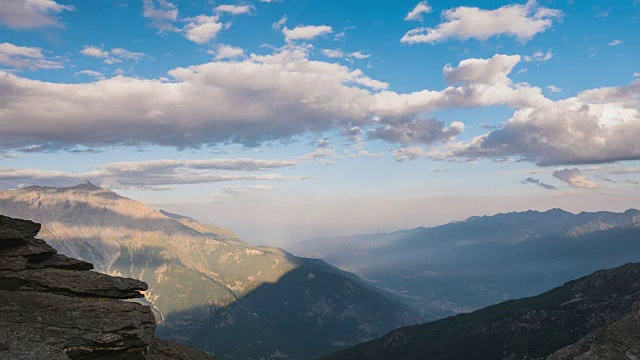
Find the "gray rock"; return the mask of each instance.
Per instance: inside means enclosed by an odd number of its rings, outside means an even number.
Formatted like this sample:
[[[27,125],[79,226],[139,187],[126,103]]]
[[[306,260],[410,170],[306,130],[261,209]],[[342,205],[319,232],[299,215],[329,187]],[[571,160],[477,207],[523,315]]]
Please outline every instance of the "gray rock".
[[[57,254],[55,250],[43,241],[33,238],[40,228],[39,224],[0,216],[0,360],[151,360],[214,360],[209,354],[183,346],[155,339],[156,322],[150,307],[138,303],[117,300],[144,297],[139,291],[147,290],[147,284],[138,280],[116,277],[89,271],[93,268],[92,264]]]
[[[5,270],[18,271],[23,270],[27,268],[28,262],[27,258],[20,256],[16,257],[0,257],[0,270]]]
[[[143,360],[148,350],[148,344],[154,340],[155,319],[149,307],[136,303],[105,299],[99,301],[89,298],[72,298],[58,294],[17,291],[0,291],[0,328],[10,330],[5,343],[6,352],[34,351],[38,354],[47,354],[38,359],[49,359],[65,355],[73,359],[86,358],[86,354],[110,354],[115,356],[124,352],[131,359],[139,358]],[[4,359],[2,351],[0,357]]]
[[[21,271],[0,271],[0,289],[5,290],[36,291],[79,296],[100,297],[119,299],[127,299],[145,297],[139,292],[147,289],[147,284],[138,280],[111,276],[95,272],[77,271],[70,271],[52,268],[43,269],[28,269]]]
[[[16,239],[31,238],[36,236],[40,230],[41,225],[27,220],[14,219],[0,215],[0,245],[1,247],[5,240],[11,240]]]
[[[201,351],[182,345],[171,342],[159,340],[156,340],[151,346],[147,359],[152,360],[212,360],[211,356]]]
[[[94,269],[93,264],[81,260],[70,258],[61,254],[54,254],[47,258],[40,260],[36,260],[28,264],[28,268],[33,269],[54,268],[68,270],[73,270],[86,271]]]
[[[33,238],[29,238],[25,239],[21,239],[17,243],[15,239],[10,241],[10,246],[0,247],[0,257],[27,256],[25,257],[40,258],[44,259],[58,252],[55,249],[42,240]]]

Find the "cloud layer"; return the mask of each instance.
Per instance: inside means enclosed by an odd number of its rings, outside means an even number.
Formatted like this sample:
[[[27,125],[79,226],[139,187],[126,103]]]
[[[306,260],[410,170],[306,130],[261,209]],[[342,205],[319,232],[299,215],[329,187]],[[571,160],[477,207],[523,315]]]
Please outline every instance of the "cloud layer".
[[[113,163],[102,165],[91,171],[82,173],[74,173],[59,171],[47,171],[35,169],[0,168],[0,187],[9,188],[24,185],[70,186],[87,180],[110,188],[125,189],[134,188],[139,189],[162,190],[178,185],[213,183],[235,181],[265,181],[304,180],[304,176],[286,176],[264,172],[272,170],[292,167],[299,164],[299,160],[262,160],[246,159],[239,159],[173,160],[158,160],[150,161]]]

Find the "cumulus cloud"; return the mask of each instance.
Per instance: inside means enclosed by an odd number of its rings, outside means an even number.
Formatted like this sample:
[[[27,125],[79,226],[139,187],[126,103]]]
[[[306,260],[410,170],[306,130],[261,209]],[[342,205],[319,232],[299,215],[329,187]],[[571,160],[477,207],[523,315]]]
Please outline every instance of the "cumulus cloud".
[[[215,8],[215,10],[219,13],[225,13],[233,15],[251,14],[254,10],[255,12],[255,7],[251,5],[220,5]]]
[[[614,47],[612,46],[617,46],[623,43],[623,41],[621,40],[617,39],[612,41],[607,45]]]
[[[28,69],[32,70],[45,69],[59,69],[64,68],[64,65],[58,61],[47,60],[42,52],[42,49],[33,47],[24,47],[5,42],[5,43],[0,44],[0,65],[3,66],[14,69]]]
[[[508,5],[492,10],[481,9],[476,7],[468,7],[464,6],[447,10],[442,13],[443,22],[434,28],[418,28],[410,30],[402,37],[401,42],[409,44],[442,42],[451,39],[467,40],[472,38],[484,41],[492,37],[501,35],[513,37],[522,42],[528,41],[538,34],[551,28],[554,20],[562,16],[562,11],[539,6],[535,0],[529,0],[525,5],[517,4]]]
[[[466,81],[482,83],[486,78],[490,78],[498,84],[505,82],[513,90],[512,95],[530,93],[531,97],[526,99],[515,96],[507,104],[516,109],[513,116],[500,128],[467,141],[448,144],[432,152],[434,157],[444,159],[514,158],[534,162],[540,165],[555,165],[601,163],[640,159],[640,145],[637,140],[640,135],[640,82],[635,82],[628,86],[599,88],[585,91],[575,97],[554,101],[548,99],[522,84],[514,84],[504,78],[500,72],[483,74],[472,71],[465,72],[457,70],[464,75],[455,75],[454,79],[462,78]],[[501,64],[503,71],[509,71],[510,59],[502,58]]]
[[[545,189],[550,190],[559,190],[556,186],[542,182],[539,179],[531,177],[528,177],[523,180],[520,182],[524,185],[529,184],[533,184]]]
[[[229,45],[220,44],[208,52],[210,55],[214,55],[216,60],[231,59],[237,58],[245,56],[244,49],[240,48]]]
[[[273,23],[273,28],[280,31],[285,37],[285,41],[290,42],[301,40],[311,40],[334,32],[332,26],[322,25],[315,26],[311,25],[306,25],[308,26],[301,25],[291,29],[286,26],[287,17],[285,16],[280,20],[274,24]]]
[[[275,169],[292,167],[300,162],[296,160],[268,160],[246,159],[207,159],[203,160],[160,160],[136,162],[112,163],[98,166],[94,170],[82,173],[74,173],[59,171],[49,171],[34,169],[0,168],[0,186],[4,188],[12,188],[19,184],[58,186],[70,186],[86,180],[111,188],[124,189],[130,188],[151,189],[164,188],[179,185],[185,185],[237,181],[267,181],[304,180],[305,176],[286,176],[264,172]]]
[[[144,0],[143,7],[143,16],[146,18],[151,20],[151,24],[160,31],[177,31],[174,24],[178,19],[178,10],[175,4],[172,3],[167,0]]]
[[[219,21],[219,17],[216,15],[212,16],[200,15],[195,17],[187,19],[188,23],[184,28],[185,36],[188,40],[192,41],[198,44],[203,44],[212,40],[217,36],[218,32],[222,30],[224,25]]]
[[[427,14],[432,12],[432,7],[426,2],[428,1],[423,1],[419,3],[418,3],[414,9],[406,15],[405,20],[408,21],[422,21],[423,19],[423,14]]]
[[[597,184],[585,176],[580,169],[575,168],[571,169],[566,169],[555,171],[553,174],[554,177],[576,188],[585,189],[595,189],[599,187]]]
[[[120,48],[114,48],[110,50],[106,50],[100,47],[94,46],[86,46],[80,53],[86,56],[98,58],[101,58],[105,64],[115,64],[122,63],[126,61],[138,61],[146,57],[146,54],[138,52],[133,52],[126,49]]]
[[[515,158],[546,165],[609,162],[621,160],[640,159],[638,95],[640,91],[640,82],[624,87],[593,89],[571,98],[555,101],[545,98],[540,88],[512,81],[508,76],[520,60],[519,56],[497,55],[489,59],[467,59],[454,66],[446,65],[442,71],[450,85],[441,90],[424,90],[411,93],[394,93],[361,72],[341,65],[309,59],[309,47],[288,45],[268,55],[249,55],[243,61],[224,62],[218,61],[169,71],[170,79],[144,79],[121,76],[83,84],[59,84],[27,79],[8,72],[0,72],[0,132],[8,135],[0,138],[0,149],[10,150],[35,145],[49,149],[81,146],[92,148],[115,145],[160,145],[181,148],[226,143],[239,143],[252,146],[275,140],[289,139],[298,135],[338,130],[348,139],[361,141],[364,128],[369,136],[404,145],[426,145],[433,147],[425,155],[440,159],[469,160],[481,158]],[[464,129],[462,122],[447,125],[423,114],[453,108],[483,107],[488,106],[507,106],[515,109],[514,115],[499,128],[467,141],[453,141]]]
[[[137,145],[152,144],[187,147],[231,141],[251,146],[267,141],[287,138],[308,132],[320,132],[345,125],[351,127],[370,122],[374,112],[391,116],[409,116],[422,110],[423,106],[405,110],[403,104],[423,102],[428,107],[428,100],[395,98],[398,94],[389,92],[377,93],[366,87],[385,88],[380,83],[344,66],[309,60],[305,48],[288,48],[271,55],[252,55],[242,62],[215,62],[169,71],[173,81],[134,78],[118,76],[97,82],[80,84],[59,84],[26,79],[6,72],[0,74],[2,96],[0,130],[13,136],[2,137],[0,147],[20,147],[45,143],[56,144],[63,148],[72,145],[95,147],[114,145]],[[61,125],[53,128],[48,125],[53,122]]]
[[[0,23],[10,28],[17,29],[32,29],[60,25],[58,15],[65,11],[73,11],[75,7],[68,5],[62,5],[53,0],[4,0],[0,2]]]

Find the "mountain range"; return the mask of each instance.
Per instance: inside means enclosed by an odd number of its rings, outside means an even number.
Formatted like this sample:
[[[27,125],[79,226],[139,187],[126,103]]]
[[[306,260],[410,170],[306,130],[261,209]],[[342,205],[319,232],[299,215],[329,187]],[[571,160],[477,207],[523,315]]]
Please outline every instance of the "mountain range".
[[[443,316],[470,311],[511,299],[535,295],[600,269],[613,267],[640,260],[640,211],[632,209],[622,213],[600,212],[574,214],[560,209],[553,209],[545,212],[532,211],[508,213],[491,216],[472,217],[466,220],[429,228],[419,228],[389,233],[318,239],[298,243],[288,249],[296,254],[320,258],[347,271],[353,272],[377,286],[403,296],[420,308],[426,316]]]
[[[398,296],[371,286],[354,275],[340,270],[322,261],[294,256],[281,249],[249,245],[231,231],[200,223],[190,218],[153,209],[146,205],[89,183],[67,188],[29,187],[17,190],[0,191],[0,214],[42,223],[40,237],[62,254],[93,263],[97,271],[111,275],[140,279],[148,284],[144,299],[139,300],[151,306],[158,322],[157,334],[161,338],[192,346],[213,353],[220,359],[312,359],[379,336],[399,326],[417,323],[421,318]]]
[[[462,314],[437,321],[398,329],[380,338],[328,356],[324,360],[387,360],[416,360],[420,359],[439,360],[464,359],[489,360],[502,359],[523,360],[527,359],[574,360],[637,359],[640,354],[640,319],[638,311],[640,307],[640,264],[636,263],[612,269],[599,271],[534,297],[508,301],[467,314]]]

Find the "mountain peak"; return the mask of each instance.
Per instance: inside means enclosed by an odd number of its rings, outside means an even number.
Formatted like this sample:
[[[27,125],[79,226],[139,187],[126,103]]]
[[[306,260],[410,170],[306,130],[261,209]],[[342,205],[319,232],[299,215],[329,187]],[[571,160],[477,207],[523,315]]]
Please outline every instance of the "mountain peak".
[[[87,181],[72,187],[69,189],[86,190],[92,191],[99,190],[105,190],[99,186],[96,185],[87,180]]]

